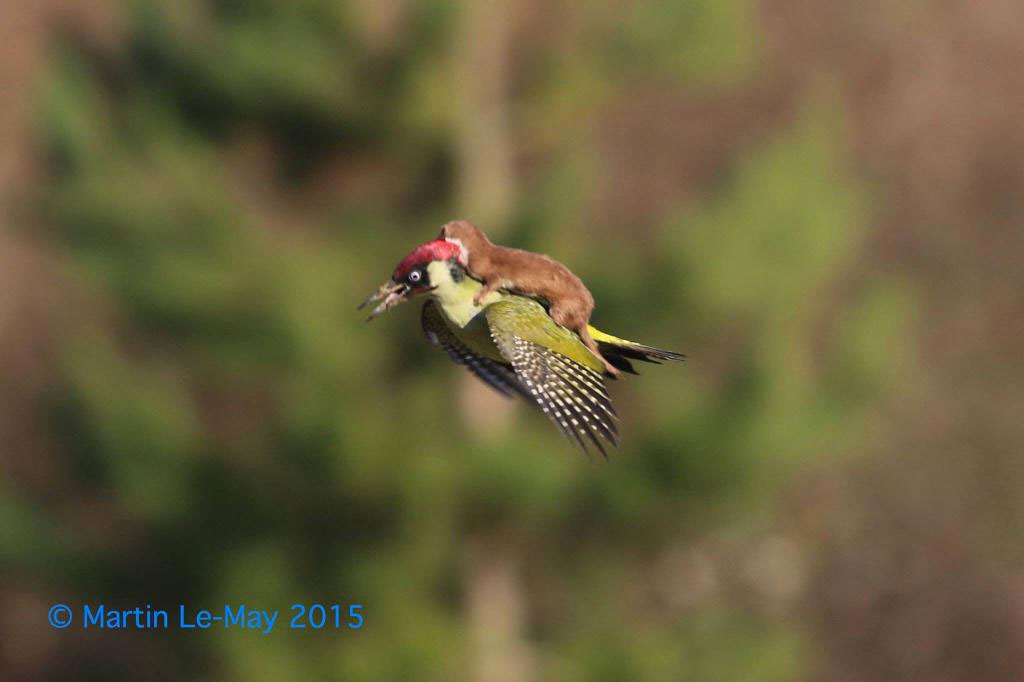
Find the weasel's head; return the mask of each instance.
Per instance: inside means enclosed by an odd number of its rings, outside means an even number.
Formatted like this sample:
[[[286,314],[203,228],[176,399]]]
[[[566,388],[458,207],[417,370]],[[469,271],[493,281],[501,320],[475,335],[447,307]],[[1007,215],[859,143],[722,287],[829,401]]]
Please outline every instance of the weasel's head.
[[[444,224],[438,237],[458,247],[460,263],[464,266],[468,266],[469,254],[478,249],[484,248],[491,243],[481,230],[471,223],[465,220],[457,220]]]

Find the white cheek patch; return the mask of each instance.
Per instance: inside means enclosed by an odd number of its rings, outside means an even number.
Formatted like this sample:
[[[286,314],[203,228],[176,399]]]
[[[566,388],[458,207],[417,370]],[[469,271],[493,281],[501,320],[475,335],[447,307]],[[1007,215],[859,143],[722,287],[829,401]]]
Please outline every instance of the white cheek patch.
[[[446,238],[445,241],[458,247],[459,251],[459,261],[464,267],[468,266],[469,251],[459,238]]]

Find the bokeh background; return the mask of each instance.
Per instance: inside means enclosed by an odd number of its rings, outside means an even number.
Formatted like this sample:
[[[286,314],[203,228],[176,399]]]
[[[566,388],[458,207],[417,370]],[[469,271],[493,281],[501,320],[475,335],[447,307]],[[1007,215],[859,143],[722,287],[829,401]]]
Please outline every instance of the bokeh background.
[[[1003,681],[1024,679],[1024,362],[1024,16],[1018,0],[730,0],[458,3],[453,0],[44,0],[0,2],[0,680],[33,680],[656,681]],[[367,325],[354,309],[405,253],[454,216],[472,218],[502,242],[551,253],[575,268],[596,294],[600,327],[690,356],[687,364],[652,367],[611,387],[623,419],[624,443],[610,463],[586,460],[537,414],[493,395],[423,340],[412,304]],[[292,601],[364,603],[367,623],[361,633],[52,631],[44,615],[54,601],[203,608],[228,603],[285,609]]]

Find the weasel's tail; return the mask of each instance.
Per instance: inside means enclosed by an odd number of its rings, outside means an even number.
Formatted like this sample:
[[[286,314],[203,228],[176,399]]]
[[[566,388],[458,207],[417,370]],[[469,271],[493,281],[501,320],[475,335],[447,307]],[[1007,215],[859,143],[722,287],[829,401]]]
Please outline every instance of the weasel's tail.
[[[671,360],[682,361],[687,357],[680,353],[665,350],[649,346],[610,335],[590,326],[588,328],[592,337],[597,343],[602,355],[615,367],[628,373],[637,374],[630,361],[634,360],[657,364],[662,360]]]

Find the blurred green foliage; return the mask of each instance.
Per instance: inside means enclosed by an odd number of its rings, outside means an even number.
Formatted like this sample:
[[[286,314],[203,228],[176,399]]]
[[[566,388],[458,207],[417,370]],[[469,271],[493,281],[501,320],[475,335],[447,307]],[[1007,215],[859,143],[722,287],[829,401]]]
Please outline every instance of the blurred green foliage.
[[[410,247],[428,238],[456,206],[452,64],[459,5],[440,1],[415,2],[396,36],[382,45],[367,38],[344,2],[135,1],[130,7],[126,45],[111,55],[62,44],[41,92],[41,129],[53,172],[44,206],[88,306],[68,328],[50,417],[69,468],[122,519],[125,537],[66,543],[61,526],[24,512],[4,513],[0,555],[26,567],[38,566],[38,547],[62,547],[48,570],[81,601],[153,605],[359,601],[366,605],[367,627],[358,634],[277,633],[266,639],[235,631],[169,639],[160,664],[182,678],[229,680],[334,679],[357,681],[467,679],[466,552],[476,543],[501,545],[525,567],[541,680],[789,680],[806,665],[806,647],[797,631],[779,627],[725,596],[679,612],[645,602],[647,572],[664,551],[727,522],[741,534],[756,523],[766,490],[799,458],[838,454],[858,432],[861,409],[896,370],[910,301],[896,284],[825,310],[861,247],[867,197],[844,170],[839,117],[829,103],[811,102],[788,130],[743,149],[707,202],[675,205],[643,241],[621,236],[606,249],[580,210],[600,189],[592,152],[600,108],[640,74],[692,87],[723,87],[749,76],[756,50],[747,0],[638,4],[622,22],[618,3],[597,3],[580,13],[580,43],[554,43],[531,55],[512,112],[518,125],[545,155],[527,179],[507,240],[555,253],[585,274],[600,302],[600,323],[614,333],[689,353],[688,365],[652,368],[611,388],[623,416],[624,446],[608,465],[587,463],[539,415],[520,409],[513,428],[488,436],[466,426],[457,406],[457,368],[422,339],[412,305],[366,327],[354,308]],[[321,201],[313,225],[279,220],[273,196]],[[339,184],[357,169],[371,168],[364,189],[315,185],[333,164]],[[113,666],[89,671],[92,679],[129,679],[130,672]],[[892,353],[878,354],[877,334],[892,338]],[[0,506],[17,510],[21,504],[7,491]]]

